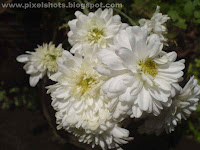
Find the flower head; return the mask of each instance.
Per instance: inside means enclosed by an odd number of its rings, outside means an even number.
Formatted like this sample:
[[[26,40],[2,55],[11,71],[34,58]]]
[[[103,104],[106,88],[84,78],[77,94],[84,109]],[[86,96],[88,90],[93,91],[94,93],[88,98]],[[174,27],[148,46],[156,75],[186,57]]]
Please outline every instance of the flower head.
[[[164,23],[168,21],[167,20],[171,19],[167,16],[169,15],[162,15],[162,13],[160,13],[160,8],[158,5],[154,14],[150,20],[146,19],[140,19],[139,22],[142,29],[143,30],[147,30],[148,32],[148,34],[158,34],[162,42],[163,41],[167,41],[167,39],[162,35],[167,33],[167,30],[164,24]]]
[[[122,29],[127,26],[126,24],[122,24],[120,16],[118,15],[113,16],[113,10],[111,9],[104,9],[103,12],[101,8],[96,11],[96,12],[92,13],[92,12],[88,14],[88,16],[78,11],[75,14],[77,18],[73,20],[68,22],[70,29],[70,30],[68,34],[69,39],[69,43],[73,46],[71,50],[72,53],[78,52],[82,55],[87,56],[92,53],[94,55],[102,48],[106,48],[111,46],[113,43],[113,37]]]
[[[99,144],[103,149],[107,148],[119,147],[118,144],[122,144],[132,138],[128,138],[128,131],[117,126],[117,122],[112,119],[112,112],[109,108],[113,106],[110,100],[100,95],[100,89],[104,81],[101,76],[97,71],[93,69],[99,62],[95,60],[88,57],[84,57],[84,59],[79,55],[72,56],[69,52],[65,51],[62,57],[58,59],[58,72],[50,77],[50,78],[58,83],[55,84],[48,87],[48,93],[51,93],[52,100],[52,104],[53,108],[57,111],[56,116],[58,127],[56,128],[60,129],[63,128],[68,131],[74,133],[75,135],[80,137],[80,141],[83,142],[92,143],[93,146]],[[120,135],[116,137],[114,131],[118,132],[119,129]]]
[[[191,77],[187,84],[186,84],[184,88],[179,91],[178,90],[176,94],[173,98],[172,96],[172,103],[171,107],[167,108],[165,108],[159,116],[155,117],[151,117],[147,119],[143,125],[139,128],[139,132],[142,133],[149,133],[147,134],[153,133],[155,132],[158,136],[164,130],[168,133],[170,133],[175,130],[175,126],[176,127],[178,123],[180,123],[182,118],[186,120],[190,115],[192,111],[195,111],[197,107],[200,96],[200,87],[197,83],[197,80],[192,77]]]
[[[155,115],[159,115],[161,110],[163,109],[163,105],[168,105],[169,107],[171,102],[169,98],[172,88],[172,83],[176,83],[179,81],[183,74],[182,70],[184,69],[184,60],[182,60],[175,62],[177,55],[175,52],[165,53],[167,52],[162,51],[163,44],[161,43],[158,35],[154,34],[147,36],[147,32],[143,31],[139,26],[135,26],[133,27],[128,27],[124,30],[120,31],[118,35],[114,38],[115,50],[111,49],[105,49],[100,51],[98,55],[99,60],[105,65],[99,65],[96,69],[99,73],[108,76],[110,79],[103,85],[102,89],[104,94],[109,98],[118,97],[122,107],[124,107],[120,109],[125,111],[124,112],[132,110],[131,116],[139,118],[142,114],[143,111],[154,114]]]
[[[55,46],[51,41],[49,44],[44,43],[42,46],[37,46],[39,47],[35,49],[35,52],[31,52],[27,51],[28,54],[24,54],[17,57],[17,61],[20,62],[25,63],[27,64],[23,67],[26,71],[26,73],[31,75],[30,78],[30,85],[34,87],[38,82],[46,73],[49,75],[57,71],[57,64],[56,62],[58,57],[62,56],[62,52],[64,51],[61,44],[56,47]]]

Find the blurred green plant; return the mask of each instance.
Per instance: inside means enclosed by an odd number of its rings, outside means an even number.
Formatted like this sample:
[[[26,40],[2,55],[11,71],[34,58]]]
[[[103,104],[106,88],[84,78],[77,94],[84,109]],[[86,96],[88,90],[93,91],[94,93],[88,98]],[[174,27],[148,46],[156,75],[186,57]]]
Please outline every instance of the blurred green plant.
[[[188,123],[188,127],[189,127],[187,131],[188,134],[193,136],[196,141],[200,143],[200,130],[199,126],[200,124],[200,104],[199,104],[196,111],[194,113],[191,120]],[[190,76],[194,75],[198,80],[198,84],[200,84],[200,74],[199,70],[200,66],[200,58],[195,58],[194,61],[192,61],[189,65],[188,72],[188,76]]]
[[[195,113],[194,111],[193,117],[194,118],[189,121],[188,122],[188,127],[187,134],[192,135],[197,142],[200,143],[200,130],[199,126],[200,122],[200,106],[199,104]]]
[[[173,22],[172,24],[180,28],[185,29],[187,28],[187,25],[192,23],[196,25],[200,23],[200,0],[167,0],[169,1],[163,0],[142,0],[144,1],[139,0],[135,0],[133,4],[132,3],[132,8],[135,10],[137,10],[139,15],[145,15],[145,16],[150,18],[152,14],[147,12],[154,12],[157,5],[161,6],[161,12],[168,14],[171,18]]]
[[[39,104],[37,100],[36,92],[32,89],[27,87],[18,88],[20,87],[14,87],[7,90],[6,90],[3,88],[4,84],[2,81],[0,84],[0,109],[4,110],[13,109],[18,109],[16,108],[22,109],[20,108],[31,110],[36,110],[38,108]]]
[[[169,5],[163,6],[170,8],[168,11],[168,14],[172,19],[174,25],[182,29],[186,29],[188,24],[192,24],[197,25],[200,23],[200,0],[176,0],[176,1],[175,5],[171,5],[171,7],[167,6]]]
[[[195,26],[197,27],[200,23],[200,0],[167,0],[169,1],[163,0],[142,0],[144,1],[139,0],[135,0],[134,3],[131,4],[131,9],[127,10],[125,6],[122,8],[126,11],[130,14],[128,15],[133,17],[134,21],[138,21],[141,17],[147,18],[151,18],[151,17],[154,11],[155,13],[156,6],[160,6],[161,8],[161,12],[164,14],[168,14],[171,19],[171,28],[178,28],[184,30],[186,30],[190,25]],[[175,38],[179,33],[180,32],[174,32],[174,30],[170,28],[169,33],[171,38]]]
[[[188,72],[188,76],[190,76],[194,75],[198,80],[198,84],[200,84],[200,74],[199,70],[200,66],[200,58],[195,58],[194,61],[189,64]]]

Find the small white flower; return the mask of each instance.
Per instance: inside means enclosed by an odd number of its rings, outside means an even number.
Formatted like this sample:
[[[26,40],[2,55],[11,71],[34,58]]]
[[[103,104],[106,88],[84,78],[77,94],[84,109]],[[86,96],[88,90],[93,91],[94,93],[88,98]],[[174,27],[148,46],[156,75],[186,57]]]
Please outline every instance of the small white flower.
[[[51,76],[50,78],[58,83],[55,84],[48,87],[48,93],[51,93],[52,100],[52,107],[56,110],[57,128],[60,129],[62,128],[80,137],[80,141],[90,143],[94,146],[95,145],[100,145],[102,149],[119,147],[118,144],[123,144],[128,142],[126,141],[132,138],[128,138],[129,133],[127,130],[117,127],[118,122],[114,122],[112,118],[112,113],[109,108],[113,106],[110,100],[100,95],[100,88],[104,82],[101,75],[97,71],[93,69],[98,63],[97,61],[87,57],[82,58],[79,54],[72,56],[69,52],[64,51],[62,57],[57,60],[58,66],[58,72]]]
[[[164,105],[170,106],[171,101],[168,99],[171,93],[172,87],[172,83],[177,83],[183,74],[182,70],[184,69],[184,60],[182,60],[175,62],[177,55],[175,52],[165,53],[167,52],[162,51],[163,44],[160,41],[158,35],[153,34],[148,37],[146,32],[141,30],[141,28],[137,26],[132,27],[127,27],[126,30],[122,30],[114,39],[114,43],[116,46],[116,50],[104,49],[99,52],[98,55],[99,60],[105,65],[96,66],[96,70],[101,74],[106,75],[111,78],[103,85],[102,89],[104,94],[111,98],[119,97],[120,104],[121,106],[121,110],[132,112],[131,117],[136,117],[138,118],[142,115],[143,111],[156,115],[160,115],[160,110],[162,110]]]
[[[160,13],[160,8],[158,5],[154,14],[150,20],[146,19],[140,19],[139,21],[140,27],[141,25],[142,30],[147,30],[148,32],[148,34],[158,34],[162,42],[163,41],[167,41],[167,39],[162,35],[167,33],[167,30],[164,24],[164,23],[168,21],[167,20],[171,19],[167,16],[169,15],[162,15],[162,13]]]
[[[190,115],[192,111],[195,111],[197,107],[200,96],[200,87],[197,83],[197,80],[192,77],[191,78],[185,86],[184,88],[179,91],[177,91],[177,93],[172,99],[172,103],[171,107],[167,108],[165,108],[159,116],[155,117],[151,117],[147,120],[145,122],[139,129],[140,134],[141,133],[145,133],[150,134],[155,132],[158,135],[164,131],[164,130],[168,133],[170,133],[175,130],[175,126],[176,127],[178,123],[180,123],[182,118],[186,120]]]
[[[89,12],[88,16],[78,11],[75,14],[77,18],[73,20],[68,23],[70,30],[68,33],[69,43],[73,46],[71,50],[72,53],[78,52],[80,54],[85,56],[91,53],[95,55],[98,50],[102,48],[110,47],[113,43],[113,38],[119,31],[127,26],[127,24],[122,24],[121,19],[119,15],[114,15],[113,17],[113,9],[105,9],[102,11],[101,7],[95,12]]]
[[[41,46],[37,46],[39,47],[35,49],[35,52],[31,52],[29,51],[25,52],[28,54],[24,54],[17,57],[17,61],[19,62],[26,63],[23,68],[25,69],[26,73],[31,75],[29,81],[31,86],[34,87],[43,76],[47,73],[47,75],[49,75],[57,71],[57,64],[56,62],[57,58],[61,56],[64,49],[62,48],[62,44],[59,44],[58,47],[54,47],[56,46],[51,42],[48,44],[44,44]]]

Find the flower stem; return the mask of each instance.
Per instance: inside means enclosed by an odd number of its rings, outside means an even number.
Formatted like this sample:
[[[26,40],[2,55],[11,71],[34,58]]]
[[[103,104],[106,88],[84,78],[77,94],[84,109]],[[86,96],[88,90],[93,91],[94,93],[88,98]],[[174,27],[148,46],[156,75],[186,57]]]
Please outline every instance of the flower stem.
[[[46,91],[44,90],[46,90],[45,87],[48,79],[47,76],[43,76],[45,77],[41,80],[41,85],[40,89],[41,93],[40,92],[41,96],[41,100],[40,100],[42,108],[43,113],[48,123],[53,130],[56,131],[54,126],[52,122],[52,120],[49,114],[47,107],[47,106]]]
[[[114,10],[115,11],[126,18],[126,20],[127,18],[129,22],[133,25],[138,25],[131,19],[133,18],[131,18],[120,10],[115,8],[113,8]]]
[[[57,27],[56,27],[53,32],[53,36],[52,40],[55,45],[55,41],[57,33]]]

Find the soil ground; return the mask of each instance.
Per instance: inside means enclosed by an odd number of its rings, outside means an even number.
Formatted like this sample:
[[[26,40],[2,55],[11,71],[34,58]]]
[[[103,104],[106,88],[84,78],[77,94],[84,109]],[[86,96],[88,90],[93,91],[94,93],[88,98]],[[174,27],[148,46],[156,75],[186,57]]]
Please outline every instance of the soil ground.
[[[50,150],[79,150],[81,149],[69,144],[60,144],[53,139],[54,135],[53,137],[52,131],[49,127],[41,112],[37,111],[38,112],[33,112],[25,110],[18,110],[2,111],[1,109],[0,114],[0,150],[45,150],[43,149]],[[159,140],[159,138],[155,140],[150,137],[146,137],[140,136],[132,142],[124,147],[125,150],[132,150],[130,149],[139,150],[144,150],[148,148],[148,150],[160,150],[161,147],[167,150],[169,145],[168,141]],[[199,150],[200,145],[194,141],[186,138],[182,138],[174,149],[177,150]]]

